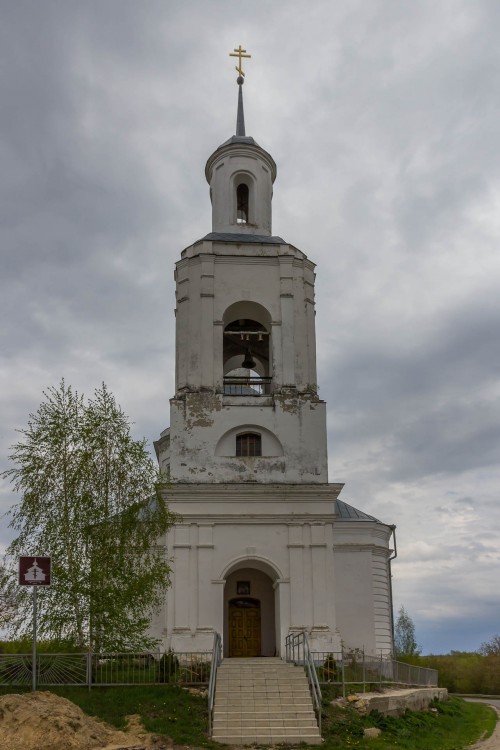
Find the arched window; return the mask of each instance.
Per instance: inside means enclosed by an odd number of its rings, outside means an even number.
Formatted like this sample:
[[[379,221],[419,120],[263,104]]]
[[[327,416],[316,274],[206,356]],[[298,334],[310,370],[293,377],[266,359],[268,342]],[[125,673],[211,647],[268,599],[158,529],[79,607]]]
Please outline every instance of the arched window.
[[[256,433],[245,433],[236,436],[236,456],[249,457],[262,455],[261,444],[261,435]]]
[[[248,223],[249,217],[249,189],[247,185],[243,183],[238,185],[236,192],[237,204],[237,224],[244,224]]]

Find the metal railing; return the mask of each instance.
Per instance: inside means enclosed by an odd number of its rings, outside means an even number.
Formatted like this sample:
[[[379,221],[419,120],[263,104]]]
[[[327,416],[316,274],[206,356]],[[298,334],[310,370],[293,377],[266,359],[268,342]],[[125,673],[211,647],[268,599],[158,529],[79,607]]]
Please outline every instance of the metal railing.
[[[89,665],[88,654],[37,654],[35,664],[36,687],[45,687],[63,685],[79,686],[88,684],[89,672]],[[32,654],[0,654],[0,686],[28,686],[33,684],[33,661]]]
[[[319,731],[321,735],[322,705],[322,694],[312,653],[310,650],[306,633],[302,631],[298,633],[293,633],[287,636],[285,642],[285,655],[286,661],[299,665],[304,666],[308,680],[314,707],[317,716]]]
[[[210,737],[212,735],[213,717],[217,671],[222,659],[222,640],[219,633],[215,632],[214,635],[214,641],[212,653],[211,665],[208,688],[208,733]]]
[[[215,667],[221,663],[220,635],[214,633],[214,651],[199,652],[89,653],[55,654],[39,653],[35,660],[37,686],[80,685],[91,687],[118,685],[179,684],[209,687],[213,679],[212,692],[215,685],[215,673],[212,666],[214,658],[218,659]],[[438,685],[438,670],[403,663],[389,657],[368,655],[360,649],[341,652],[311,652],[299,644],[302,633],[290,635],[286,640],[286,661],[296,661],[307,669],[306,661],[313,664],[318,684],[339,685],[345,694],[346,688],[353,685],[364,692],[372,686],[381,687],[392,684],[413,687],[433,687]],[[32,684],[32,654],[0,654],[0,686],[20,686]]]
[[[228,376],[223,378],[224,391],[224,395],[243,396],[260,396],[270,394],[270,389],[272,381],[272,377],[242,376]]]
[[[35,666],[36,672],[36,683],[39,688],[60,685],[84,685],[90,688],[95,687],[119,685],[136,685],[177,684],[206,687],[209,682],[213,652],[184,652],[174,653],[170,651],[165,653],[155,652],[133,653],[107,653],[37,654]],[[19,686],[32,684],[32,655],[0,654],[0,686]]]
[[[411,665],[396,661],[390,657],[367,655],[361,648],[342,652],[312,652],[312,657],[320,684],[335,685],[341,687],[344,697],[349,686],[355,686],[364,693],[376,686],[379,690],[385,685],[398,685],[412,687],[433,687],[438,685],[438,674],[437,670]]]

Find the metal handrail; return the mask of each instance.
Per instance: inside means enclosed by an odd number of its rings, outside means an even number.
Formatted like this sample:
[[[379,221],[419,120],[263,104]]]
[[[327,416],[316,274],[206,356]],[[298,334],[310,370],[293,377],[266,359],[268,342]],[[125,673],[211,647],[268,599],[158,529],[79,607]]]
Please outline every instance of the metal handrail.
[[[313,702],[318,721],[319,730],[321,735],[322,709],[322,695],[313,658],[311,652],[306,632],[302,631],[301,632],[289,634],[285,640],[285,655],[286,661],[303,666],[306,672]]]
[[[212,735],[213,711],[215,696],[215,691],[217,670],[222,660],[222,641],[221,636],[218,632],[214,632],[214,639],[208,690],[208,733],[210,737]]]

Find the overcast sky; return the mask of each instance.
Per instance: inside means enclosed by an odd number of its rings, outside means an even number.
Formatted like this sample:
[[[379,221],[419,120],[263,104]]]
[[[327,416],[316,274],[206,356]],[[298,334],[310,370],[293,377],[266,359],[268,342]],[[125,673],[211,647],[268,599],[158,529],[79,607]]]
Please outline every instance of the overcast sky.
[[[203,169],[208,156],[235,131],[237,85],[231,50],[240,44],[251,53],[244,90],[247,132],[272,154],[278,165],[273,204],[273,232],[303,250],[317,265],[317,334],[320,395],[328,401],[330,481],[346,483],[341,498],[397,528],[398,557],[393,565],[395,606],[404,605],[413,618],[424,653],[473,650],[500,630],[500,247],[500,2],[483,0],[372,0],[254,0],[246,4],[222,0],[0,0],[0,208],[1,216],[0,465],[6,468],[8,449],[42,399],[42,390],[62,379],[88,396],[104,380],[135,423],[135,435],[153,441],[168,424],[169,399],[174,389],[174,265],[182,249],[211,230],[211,206]],[[2,484],[0,502],[4,511],[16,500],[7,482]],[[3,518],[0,533],[0,549],[13,537]]]

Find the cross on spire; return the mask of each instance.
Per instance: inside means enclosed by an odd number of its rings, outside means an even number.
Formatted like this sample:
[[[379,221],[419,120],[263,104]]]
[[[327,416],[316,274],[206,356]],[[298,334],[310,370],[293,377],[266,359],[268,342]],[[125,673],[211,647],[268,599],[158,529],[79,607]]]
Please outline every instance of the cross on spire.
[[[234,52],[229,54],[229,56],[238,57],[239,59],[238,64],[235,68],[238,73],[240,77],[246,76],[242,69],[242,58],[251,58],[251,55],[246,53],[246,50],[242,49],[241,45],[240,43],[239,48],[234,48]]]

